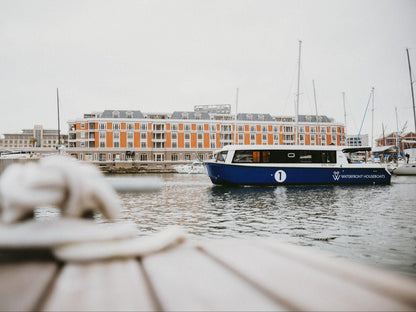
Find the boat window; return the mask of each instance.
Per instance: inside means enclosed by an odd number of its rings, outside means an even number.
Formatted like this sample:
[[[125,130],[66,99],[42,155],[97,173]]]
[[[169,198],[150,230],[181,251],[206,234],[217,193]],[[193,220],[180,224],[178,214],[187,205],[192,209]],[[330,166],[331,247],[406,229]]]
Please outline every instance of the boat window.
[[[252,152],[253,154],[253,162],[258,163],[260,162],[260,152],[256,151]]]
[[[237,150],[234,155],[233,162],[236,163],[336,163],[336,151],[294,150],[266,150],[261,151],[257,150]]]
[[[234,157],[233,162],[240,163],[252,163],[253,161],[253,151],[247,151],[241,150],[243,151],[236,151]]]
[[[219,162],[225,162],[228,152],[229,151],[224,151],[220,152],[217,154],[216,161]]]
[[[267,163],[271,162],[270,161],[270,151],[262,151],[262,162]]]

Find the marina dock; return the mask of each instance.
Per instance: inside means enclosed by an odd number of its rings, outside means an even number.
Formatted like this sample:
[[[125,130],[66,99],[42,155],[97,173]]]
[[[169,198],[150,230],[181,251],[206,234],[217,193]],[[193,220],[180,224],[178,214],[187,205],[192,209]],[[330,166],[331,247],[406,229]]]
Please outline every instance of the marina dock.
[[[110,311],[223,311],[227,310],[238,311],[409,311],[416,309],[416,284],[414,280],[388,272],[348,262],[342,259],[314,253],[301,247],[266,239],[256,240],[220,240],[190,241],[175,247],[143,257],[86,262],[59,262],[46,253],[37,257],[10,261],[3,255],[0,267],[0,311],[85,311],[89,310]]]

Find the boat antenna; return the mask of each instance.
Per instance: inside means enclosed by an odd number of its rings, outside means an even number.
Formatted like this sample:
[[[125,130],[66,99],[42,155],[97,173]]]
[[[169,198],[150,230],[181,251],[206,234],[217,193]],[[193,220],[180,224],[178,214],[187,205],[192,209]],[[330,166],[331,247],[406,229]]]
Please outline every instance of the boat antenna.
[[[234,137],[234,142],[235,144],[239,143],[237,141],[237,122],[238,106],[238,100],[239,92],[239,88],[237,88],[236,91],[236,96],[235,113],[235,129],[234,133],[235,139]]]
[[[58,122],[58,148],[59,148],[61,140],[60,131],[60,118],[59,101],[59,92],[57,87],[56,91],[57,99],[57,106]]]
[[[408,48],[406,48],[408,63],[409,72],[410,78],[411,92],[412,98],[413,110],[414,118],[415,134],[416,132],[416,114],[415,103],[414,94],[413,85],[412,74],[410,61],[409,52]]]
[[[314,96],[315,109],[316,115],[316,131],[318,134],[317,128],[318,130],[319,125],[318,118],[318,116],[317,101],[315,88],[315,84],[314,80],[312,80]],[[316,145],[318,145],[319,139],[319,135],[317,135]],[[319,132],[320,134],[320,131]]]
[[[300,79],[300,75],[301,57],[301,46],[302,42],[303,41],[299,40],[299,44],[298,63],[298,76],[297,87],[296,106],[296,113],[295,120],[296,124],[295,131],[295,137],[296,145],[298,145],[298,124],[299,106],[299,97]]]

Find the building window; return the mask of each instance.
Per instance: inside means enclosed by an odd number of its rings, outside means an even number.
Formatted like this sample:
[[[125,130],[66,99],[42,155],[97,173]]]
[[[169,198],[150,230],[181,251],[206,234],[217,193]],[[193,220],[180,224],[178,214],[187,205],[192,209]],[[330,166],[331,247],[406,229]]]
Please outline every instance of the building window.
[[[172,154],[171,157],[171,161],[178,161],[178,155],[176,154]]]
[[[141,148],[147,148],[147,142],[141,142]]]
[[[99,123],[99,129],[102,130],[106,130],[107,126],[107,124],[105,123]]]
[[[142,132],[141,135],[141,140],[147,140],[147,133]]]
[[[172,142],[172,148],[177,148],[177,142]]]
[[[127,123],[127,130],[134,130],[134,124],[132,123]]]
[[[131,141],[127,142],[127,147],[129,148],[133,148],[133,142],[129,142]]]
[[[190,148],[190,142],[186,142],[184,143],[185,147],[186,148]]]
[[[114,141],[113,143],[113,147],[115,148],[119,148],[120,147],[120,143],[118,141]]]
[[[198,148],[203,148],[203,143],[202,142],[198,142],[198,144],[197,142]]]
[[[120,123],[113,123],[113,130],[120,130]]]
[[[191,156],[192,155],[188,154],[183,155],[185,156],[185,161],[190,161],[191,160]]]
[[[132,111],[128,111],[127,113],[126,111],[126,117],[129,118],[133,118],[133,112]]]
[[[185,124],[184,127],[185,132],[186,131],[190,131],[191,129],[191,128],[190,124]]]
[[[147,124],[145,123],[141,123],[140,126],[140,130],[145,131],[147,130]]]
[[[197,138],[198,140],[202,140],[203,136],[202,133],[198,133]]]
[[[175,124],[171,124],[171,130],[176,131],[178,130],[178,124],[174,123]]]
[[[256,126],[252,125],[251,127],[250,125],[250,130],[251,132],[255,132],[256,130]]]
[[[184,139],[187,140],[191,139],[190,138],[190,133],[185,133],[184,135]]]
[[[174,131],[171,135],[171,139],[174,140],[178,139],[177,138],[177,133],[175,132]]]
[[[106,147],[106,143],[104,142],[100,142],[100,148],[105,148]]]
[[[147,161],[147,154],[140,154],[140,161]]]
[[[199,131],[203,131],[203,125],[202,124],[198,124],[197,126],[197,130]]]

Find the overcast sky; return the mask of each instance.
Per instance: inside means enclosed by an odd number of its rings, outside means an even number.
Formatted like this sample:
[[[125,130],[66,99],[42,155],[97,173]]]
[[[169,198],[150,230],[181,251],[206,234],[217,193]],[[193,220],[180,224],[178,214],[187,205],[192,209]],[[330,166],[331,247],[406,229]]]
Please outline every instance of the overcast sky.
[[[83,114],[108,109],[122,109],[156,112],[191,111],[196,104],[231,104],[235,110],[236,89],[239,88],[238,112],[269,113],[273,115],[294,115],[297,80],[298,42],[302,39],[300,114],[315,114],[314,98],[312,81],[315,81],[318,113],[344,123],[342,91],[346,94],[347,134],[358,134],[372,86],[375,88],[374,137],[381,135],[383,122],[388,133],[396,130],[395,108],[397,106],[399,129],[407,122],[406,131],[414,131],[414,126],[406,48],[409,48],[413,68],[416,72],[416,0],[218,0],[154,0],[114,1],[104,0],[90,1],[0,0],[0,134],[20,131],[41,123],[47,129],[57,128],[56,88],[59,88],[61,104],[61,129],[67,133],[67,121],[81,118]],[[371,104],[361,133],[371,135]]]

